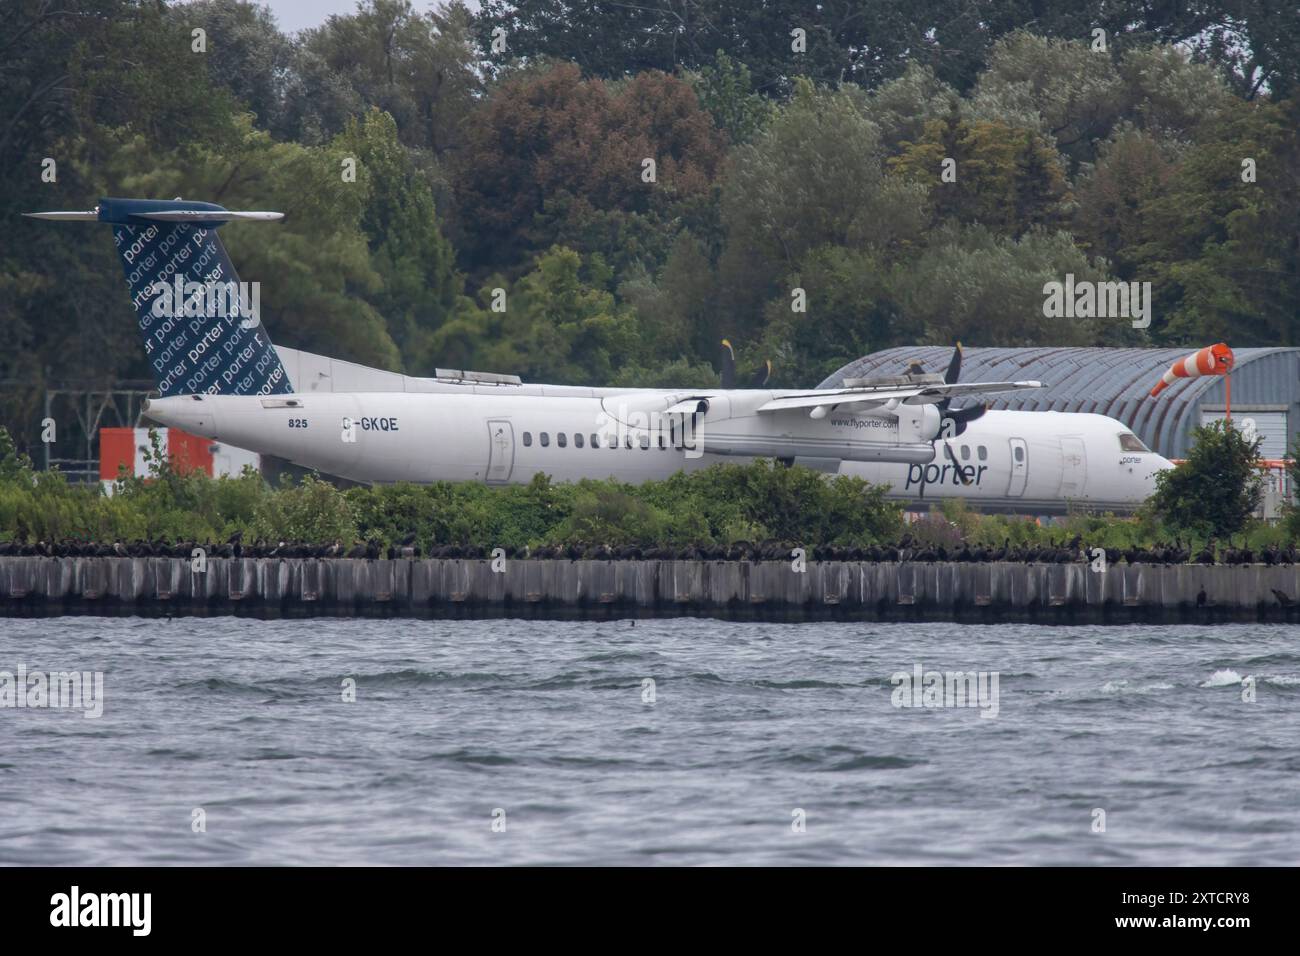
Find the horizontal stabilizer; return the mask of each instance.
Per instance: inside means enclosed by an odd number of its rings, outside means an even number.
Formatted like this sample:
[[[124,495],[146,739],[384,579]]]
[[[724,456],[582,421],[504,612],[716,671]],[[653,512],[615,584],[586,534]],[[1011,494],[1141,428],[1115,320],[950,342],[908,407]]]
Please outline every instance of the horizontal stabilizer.
[[[29,213],[22,214],[30,218],[60,221],[99,221],[98,208],[86,211],[53,211]]]
[[[23,214],[31,218],[60,221],[97,221],[122,225],[147,225],[151,222],[192,225],[201,228],[214,228],[232,221],[276,221],[283,218],[283,213],[267,211],[242,211],[228,210],[217,204],[179,199],[173,200],[155,200],[104,198],[94,210],[78,211],[48,211]]]
[[[215,211],[192,209],[135,213],[133,218],[167,222],[203,222],[207,223],[226,222],[238,220],[255,221],[275,221],[283,218],[284,213],[265,211]],[[22,214],[30,218],[59,221],[100,221],[99,209],[83,211],[51,211]]]
[[[202,221],[225,222],[238,220],[259,221],[275,221],[283,218],[284,213],[267,211],[230,211],[214,212],[203,210],[172,210],[136,214],[137,218],[169,222],[191,222]]]

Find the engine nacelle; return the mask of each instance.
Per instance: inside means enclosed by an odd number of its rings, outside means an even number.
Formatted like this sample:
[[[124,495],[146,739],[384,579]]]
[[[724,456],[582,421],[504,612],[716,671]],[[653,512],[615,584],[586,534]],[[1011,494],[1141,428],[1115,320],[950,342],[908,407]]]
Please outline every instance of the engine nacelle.
[[[901,402],[894,411],[898,421],[900,442],[923,442],[932,441],[939,437],[942,426],[942,417],[935,404],[909,405]]]

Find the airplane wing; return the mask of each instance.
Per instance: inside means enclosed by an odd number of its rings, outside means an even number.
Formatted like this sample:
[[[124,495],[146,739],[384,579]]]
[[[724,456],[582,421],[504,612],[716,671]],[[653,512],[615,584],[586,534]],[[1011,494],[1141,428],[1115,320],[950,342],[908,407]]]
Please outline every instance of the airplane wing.
[[[820,390],[803,395],[785,396],[771,400],[757,409],[758,413],[769,413],[791,409],[845,406],[875,407],[894,401],[907,404],[934,404],[944,399],[1044,387],[1037,380],[1016,382],[955,383],[950,384],[936,383],[911,386],[874,388],[870,387]]]

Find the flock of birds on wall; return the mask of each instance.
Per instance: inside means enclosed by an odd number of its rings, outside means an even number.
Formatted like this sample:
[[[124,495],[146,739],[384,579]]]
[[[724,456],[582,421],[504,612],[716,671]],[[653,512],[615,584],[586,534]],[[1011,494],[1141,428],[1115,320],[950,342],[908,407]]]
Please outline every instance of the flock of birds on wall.
[[[345,545],[340,542],[325,544],[257,541],[246,545],[239,531],[223,543],[144,541],[102,543],[70,540],[0,542],[0,556],[125,558],[148,557],[191,558],[198,548],[209,558],[302,559],[488,559],[496,556],[491,546],[447,544],[421,549],[411,534],[397,544],[386,546],[377,539]],[[817,562],[1028,563],[1065,564],[1096,561],[1098,549],[1084,545],[1079,535],[1061,544],[984,546],[965,544],[947,548],[914,540],[907,534],[898,543],[860,547],[821,545],[806,549],[803,557]],[[670,547],[576,543],[525,548],[502,548],[503,556],[510,559],[570,560],[790,561],[798,544],[771,540],[758,543],[740,542],[724,545]],[[1177,541],[1144,548],[1103,548],[1107,564],[1152,565],[1292,565],[1300,563],[1300,555],[1295,546],[1258,548],[1217,547],[1214,541],[1195,551]]]

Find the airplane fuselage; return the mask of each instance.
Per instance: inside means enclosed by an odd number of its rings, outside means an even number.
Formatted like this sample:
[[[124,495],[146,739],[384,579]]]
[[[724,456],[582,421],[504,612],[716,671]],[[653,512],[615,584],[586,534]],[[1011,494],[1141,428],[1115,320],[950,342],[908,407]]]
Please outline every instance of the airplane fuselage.
[[[191,395],[151,400],[146,415],[156,421],[326,473],[363,482],[479,481],[493,484],[526,483],[539,471],[561,482],[602,476],[635,483],[698,469],[721,461],[744,462],[760,457],[791,461],[888,485],[890,498],[911,503],[962,497],[983,508],[1048,513],[1076,505],[1109,510],[1130,510],[1154,491],[1154,475],[1170,463],[1147,450],[1121,447],[1128,428],[1105,416],[1073,413],[990,411],[953,438],[931,442],[933,406],[906,409],[902,418],[882,410],[833,411],[817,421],[804,409],[759,413],[758,408],[784,392],[745,388],[711,392],[700,402],[688,390],[608,391],[569,396],[471,393],[329,392],[266,396]]]

